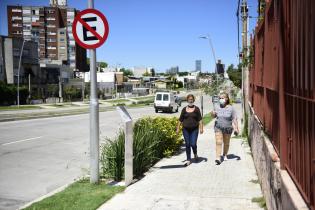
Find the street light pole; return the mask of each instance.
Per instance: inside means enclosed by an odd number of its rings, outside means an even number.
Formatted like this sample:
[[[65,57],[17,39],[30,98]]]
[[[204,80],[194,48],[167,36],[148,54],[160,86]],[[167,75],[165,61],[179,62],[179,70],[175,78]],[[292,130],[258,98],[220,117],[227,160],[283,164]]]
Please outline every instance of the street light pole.
[[[21,61],[24,47],[25,41],[25,39],[23,39],[22,48],[20,53],[19,62],[18,71],[17,78],[18,76],[17,81],[17,103],[19,109],[20,103],[20,94],[19,89],[20,77],[20,73]]]
[[[217,62],[215,54],[214,47],[213,47],[211,39],[209,34],[206,35],[208,36],[201,36],[198,38],[207,39],[208,39],[210,47],[211,47],[213,57],[215,66],[216,81],[216,85],[218,85],[218,73],[217,66],[216,62]]]

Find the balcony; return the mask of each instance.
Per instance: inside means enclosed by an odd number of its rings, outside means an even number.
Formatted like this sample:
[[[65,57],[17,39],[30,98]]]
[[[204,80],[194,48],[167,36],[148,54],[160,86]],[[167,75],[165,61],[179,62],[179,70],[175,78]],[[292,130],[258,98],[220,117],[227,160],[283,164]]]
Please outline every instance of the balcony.
[[[12,18],[13,22],[15,20],[22,20],[22,17],[18,16],[13,16]]]
[[[20,9],[12,9],[12,12],[21,13],[23,11]]]

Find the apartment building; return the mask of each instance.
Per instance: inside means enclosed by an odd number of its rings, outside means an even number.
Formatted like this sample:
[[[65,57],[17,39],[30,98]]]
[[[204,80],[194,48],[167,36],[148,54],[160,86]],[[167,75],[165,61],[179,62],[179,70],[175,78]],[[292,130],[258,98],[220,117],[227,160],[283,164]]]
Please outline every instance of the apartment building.
[[[74,71],[85,71],[88,69],[86,63],[86,50],[75,43],[72,33],[72,24],[75,16],[78,10],[71,8],[67,8],[65,0],[60,1],[52,0],[50,7],[24,6],[7,6],[8,22],[8,33],[10,37],[16,37],[23,38],[26,40],[31,40],[38,43],[38,52],[40,60],[40,63],[46,66],[50,64],[56,65],[67,65]]]

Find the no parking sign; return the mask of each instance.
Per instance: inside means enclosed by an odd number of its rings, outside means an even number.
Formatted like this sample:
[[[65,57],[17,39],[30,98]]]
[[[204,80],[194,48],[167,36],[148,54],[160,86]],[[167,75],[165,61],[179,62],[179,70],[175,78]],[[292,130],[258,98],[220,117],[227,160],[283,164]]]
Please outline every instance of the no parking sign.
[[[86,49],[94,49],[100,47],[106,40],[108,36],[109,32],[109,26],[106,18],[100,11],[93,9],[87,9],[78,13],[75,18],[72,27],[72,31],[75,41],[82,47]]]

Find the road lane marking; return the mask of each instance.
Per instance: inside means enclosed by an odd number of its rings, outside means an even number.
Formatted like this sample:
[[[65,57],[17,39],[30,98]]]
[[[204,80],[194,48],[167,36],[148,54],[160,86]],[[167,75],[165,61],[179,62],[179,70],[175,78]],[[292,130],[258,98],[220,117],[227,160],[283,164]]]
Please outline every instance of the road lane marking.
[[[5,146],[17,143],[29,141],[34,140],[41,138],[43,137],[41,136],[37,137],[36,137],[25,139],[12,142],[8,142],[8,143],[1,144],[1,146]]]

